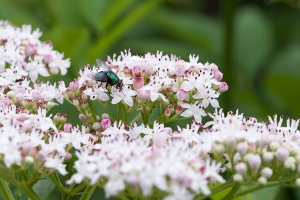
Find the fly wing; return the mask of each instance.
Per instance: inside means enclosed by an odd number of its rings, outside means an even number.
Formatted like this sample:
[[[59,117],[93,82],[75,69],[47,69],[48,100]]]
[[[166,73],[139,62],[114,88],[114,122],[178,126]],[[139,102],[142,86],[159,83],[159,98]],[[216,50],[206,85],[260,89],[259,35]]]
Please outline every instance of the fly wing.
[[[101,70],[106,71],[111,71],[111,68],[103,61],[99,59],[96,59],[96,64],[97,62],[98,68],[99,66]]]

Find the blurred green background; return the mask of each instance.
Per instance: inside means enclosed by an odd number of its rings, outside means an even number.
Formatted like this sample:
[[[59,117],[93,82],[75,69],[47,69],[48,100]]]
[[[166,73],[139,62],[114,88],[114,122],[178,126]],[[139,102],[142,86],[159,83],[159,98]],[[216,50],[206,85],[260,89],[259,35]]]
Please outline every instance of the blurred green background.
[[[200,55],[200,62],[215,62],[224,75],[224,80],[229,84],[229,91],[221,95],[219,99],[221,107],[226,111],[238,109],[248,117],[253,116],[260,120],[267,121],[267,115],[279,114],[296,118],[300,118],[299,94],[300,80],[300,1],[294,0],[279,1],[271,0],[222,0],[97,0],[0,0],[0,18],[8,20],[15,25],[30,24],[35,28],[39,28],[43,33],[42,40],[51,40],[55,49],[65,53],[65,58],[71,58],[71,67],[67,76],[62,78],[68,83],[78,76],[78,69],[88,63],[94,64],[96,58],[106,59],[107,55],[119,54],[122,50],[130,48],[134,54],[142,54],[146,51],[155,52],[160,49],[166,54],[172,53],[187,60],[190,53]],[[247,199],[300,199],[300,191],[283,188],[276,188],[271,190],[266,190],[247,197]],[[70,120],[76,120],[77,116],[70,114]],[[65,112],[69,109],[67,104]]]

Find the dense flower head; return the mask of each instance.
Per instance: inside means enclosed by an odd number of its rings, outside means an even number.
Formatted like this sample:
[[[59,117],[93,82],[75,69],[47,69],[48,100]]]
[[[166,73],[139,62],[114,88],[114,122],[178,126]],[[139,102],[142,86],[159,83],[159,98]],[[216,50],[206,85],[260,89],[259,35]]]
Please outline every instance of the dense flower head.
[[[189,61],[185,61],[174,55],[163,55],[161,51],[154,54],[148,52],[143,56],[132,55],[130,51],[124,51],[118,56],[108,57],[107,62],[100,62],[94,66],[86,65],[79,73],[78,84],[81,92],[89,96],[91,100],[109,101],[113,104],[121,103],[133,110],[137,108],[142,108],[144,104],[148,104],[148,106],[153,108],[157,105],[162,105],[161,109],[166,113],[165,117],[171,120],[180,116],[185,117],[193,117],[200,124],[203,118],[206,114],[204,109],[210,105],[216,108],[219,107],[218,98],[220,94],[219,86],[221,85],[221,75],[216,76],[215,73],[220,74],[220,72],[215,64],[203,63],[198,62],[199,57],[189,55]],[[111,83],[116,77],[111,77],[113,72],[118,78],[119,82]],[[168,103],[176,109],[171,110],[167,108]],[[177,110],[182,110],[182,108],[186,108],[183,113],[173,111]],[[121,81],[123,87],[119,87]],[[76,91],[69,90],[73,93]]]
[[[22,27],[17,27],[12,25],[6,21],[0,21],[0,70],[1,74],[0,79],[0,86],[2,87],[12,85],[17,80],[27,76],[35,83],[38,79],[39,74],[44,77],[50,76],[50,74],[56,74],[59,72],[63,75],[67,74],[67,70],[70,66],[70,59],[63,59],[63,54],[53,49],[52,42],[41,42],[39,39],[42,34],[39,29],[32,30],[31,25],[22,25]]]

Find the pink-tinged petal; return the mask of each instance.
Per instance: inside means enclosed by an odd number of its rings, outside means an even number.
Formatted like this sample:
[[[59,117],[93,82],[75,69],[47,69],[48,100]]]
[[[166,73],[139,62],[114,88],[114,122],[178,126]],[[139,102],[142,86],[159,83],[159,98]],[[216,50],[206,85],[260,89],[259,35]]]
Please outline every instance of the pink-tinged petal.
[[[214,108],[218,108],[219,107],[219,103],[216,99],[212,99],[210,102],[211,104]]]
[[[158,93],[154,92],[151,92],[150,94],[150,98],[153,103],[155,100],[157,100],[158,96]]]
[[[203,99],[201,103],[204,108],[207,108],[209,104],[209,101],[207,99]]]
[[[202,116],[199,114],[196,115],[195,113],[194,118],[197,123],[201,123],[202,121]]]
[[[193,112],[192,111],[188,109],[189,110],[187,110],[180,114],[182,115],[179,116],[188,117],[189,117],[193,115]]]
[[[42,67],[42,68],[39,69],[39,74],[41,74],[41,76],[48,77],[46,76],[50,76],[50,75],[47,70],[47,69]]]
[[[159,93],[158,94],[161,98],[163,101],[167,101],[167,100],[163,94]]]
[[[121,97],[117,96],[113,98],[111,103],[114,104],[120,103],[119,102],[123,99]]]
[[[38,73],[35,71],[31,71],[29,74],[30,79],[34,82],[36,81],[38,77]]]
[[[126,97],[124,100],[124,101],[128,106],[132,107],[133,105],[133,99],[130,97]]]
[[[199,92],[197,92],[194,96],[193,94],[193,98],[198,99],[202,98],[203,100],[204,96],[203,93]]]
[[[101,93],[100,95],[99,93],[99,98],[100,100],[105,101],[109,100],[109,96],[105,93]]]
[[[186,91],[189,91],[193,89],[193,85],[188,82],[189,81],[184,81],[180,87],[180,89],[182,89]]]
[[[180,107],[185,108],[191,108],[191,105],[186,103],[180,105],[182,106]]]

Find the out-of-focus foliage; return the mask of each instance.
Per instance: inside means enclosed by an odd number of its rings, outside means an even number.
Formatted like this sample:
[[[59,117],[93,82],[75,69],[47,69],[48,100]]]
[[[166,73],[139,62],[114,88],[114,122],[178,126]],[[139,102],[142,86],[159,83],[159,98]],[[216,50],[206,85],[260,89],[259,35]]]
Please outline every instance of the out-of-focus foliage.
[[[96,58],[106,59],[106,55],[112,55],[126,49],[131,49],[134,54],[140,54],[146,51],[155,52],[160,49],[165,53],[172,53],[187,59],[189,54],[196,54],[201,56],[201,62],[207,61],[216,63],[224,74],[224,79],[229,85],[229,91],[223,94],[220,99],[220,104],[226,111],[238,109],[248,116],[253,116],[265,121],[267,115],[278,114],[298,118],[300,117],[299,95],[300,79],[300,1],[284,0],[255,1],[231,0],[222,1],[196,0],[78,0],[0,0],[0,18],[7,20],[16,25],[27,24],[32,24],[34,28],[39,27],[43,33],[43,40],[50,40],[57,50],[65,53],[65,57],[70,57],[72,64],[68,74],[64,79],[67,83],[79,76],[77,70],[87,63],[94,64]],[[273,194],[280,190],[270,192],[261,192],[257,198],[270,194],[269,198],[275,198]],[[300,196],[298,192],[289,192],[290,198]],[[77,116],[73,113],[69,113],[69,120],[76,120]],[[62,112],[67,114],[70,109],[67,104]]]

